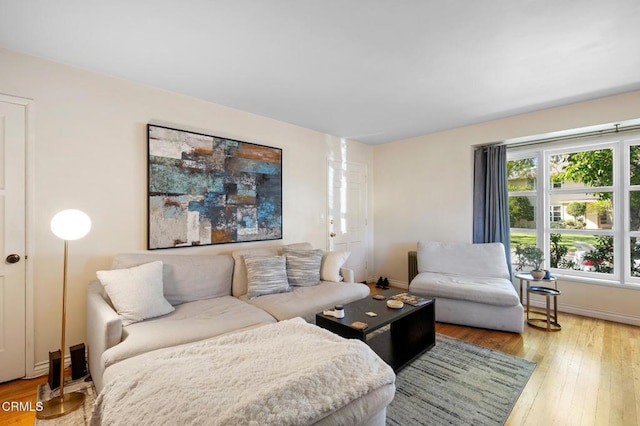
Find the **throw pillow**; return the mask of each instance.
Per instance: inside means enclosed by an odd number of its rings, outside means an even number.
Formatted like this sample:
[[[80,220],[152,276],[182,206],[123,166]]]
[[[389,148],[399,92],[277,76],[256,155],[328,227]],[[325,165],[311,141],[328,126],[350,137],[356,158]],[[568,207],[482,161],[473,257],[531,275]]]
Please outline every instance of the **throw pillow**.
[[[97,275],[118,314],[122,318],[123,327],[146,319],[167,314],[174,311],[174,307],[165,299],[163,292],[163,262],[156,261],[126,269],[120,269],[105,271],[97,271]]]
[[[297,250],[285,249],[284,251],[286,258],[286,270],[289,284],[296,286],[313,286],[319,284],[320,280],[320,271],[323,254],[321,250]]]
[[[245,266],[246,264],[248,287],[247,296],[251,299],[264,295],[291,291],[287,278],[286,267],[286,260],[285,256],[244,256]]]
[[[338,282],[342,281],[342,277],[340,274],[340,270],[350,255],[350,252],[346,251],[334,251],[325,253],[322,260],[321,273],[321,280],[328,281]]]

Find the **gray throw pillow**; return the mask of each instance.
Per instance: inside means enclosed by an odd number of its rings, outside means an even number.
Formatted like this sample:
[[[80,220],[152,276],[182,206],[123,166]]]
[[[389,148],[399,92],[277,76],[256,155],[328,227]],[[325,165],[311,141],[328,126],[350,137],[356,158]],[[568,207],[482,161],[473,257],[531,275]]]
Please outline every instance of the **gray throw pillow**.
[[[293,286],[313,286],[319,284],[320,280],[320,270],[323,254],[322,250],[285,250],[286,262],[286,270],[289,284]]]
[[[286,268],[286,260],[285,256],[244,256],[247,273],[248,287],[247,296],[251,299],[259,296],[290,291],[290,287],[287,279]]]

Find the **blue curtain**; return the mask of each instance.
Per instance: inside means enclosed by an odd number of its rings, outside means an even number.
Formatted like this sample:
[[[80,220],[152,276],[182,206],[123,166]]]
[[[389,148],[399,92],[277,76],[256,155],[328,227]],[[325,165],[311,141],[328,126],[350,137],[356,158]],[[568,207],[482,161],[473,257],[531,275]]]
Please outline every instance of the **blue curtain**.
[[[482,243],[500,242],[504,244],[508,267],[511,274],[510,249],[510,231],[508,197],[506,161],[506,145],[478,147],[474,154],[474,193],[473,216],[473,243]]]

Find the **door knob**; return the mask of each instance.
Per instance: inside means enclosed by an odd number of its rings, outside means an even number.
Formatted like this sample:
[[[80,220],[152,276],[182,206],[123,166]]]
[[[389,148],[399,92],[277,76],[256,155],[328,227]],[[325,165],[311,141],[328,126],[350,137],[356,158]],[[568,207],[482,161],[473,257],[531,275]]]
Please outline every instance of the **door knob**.
[[[6,262],[10,264],[16,263],[20,261],[21,257],[17,254],[11,254],[6,257]]]
[[[330,237],[335,237],[336,235],[336,233],[332,232],[330,233]]]

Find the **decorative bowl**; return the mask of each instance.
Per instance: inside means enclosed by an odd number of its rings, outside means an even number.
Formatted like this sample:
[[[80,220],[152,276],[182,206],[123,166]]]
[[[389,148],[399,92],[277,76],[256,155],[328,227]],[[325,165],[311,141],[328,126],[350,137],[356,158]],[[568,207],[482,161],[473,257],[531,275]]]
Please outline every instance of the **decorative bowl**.
[[[394,309],[399,309],[403,308],[404,304],[402,301],[390,299],[386,302],[388,307]]]

